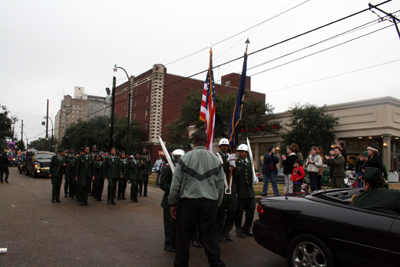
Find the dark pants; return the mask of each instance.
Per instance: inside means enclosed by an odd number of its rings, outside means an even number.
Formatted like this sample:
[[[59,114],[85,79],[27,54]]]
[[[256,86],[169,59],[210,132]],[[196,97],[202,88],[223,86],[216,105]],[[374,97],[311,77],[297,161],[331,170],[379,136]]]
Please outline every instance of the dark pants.
[[[331,177],[331,188],[344,188],[344,177]]]
[[[294,184],[293,187],[293,193],[300,193],[301,191],[301,184]]]
[[[159,178],[161,174],[161,170],[159,170],[158,172],[157,170],[156,184],[157,187],[159,184]]]
[[[53,177],[52,175],[51,179],[52,187],[52,198],[53,202],[55,200],[59,201],[60,199],[60,193],[62,181],[62,177]]]
[[[130,199],[134,201],[138,201],[138,191],[137,180],[133,179],[130,179],[131,185],[131,190]]]
[[[108,186],[107,201],[109,201],[114,202],[114,198],[116,193],[116,188],[118,180],[118,178],[107,178],[108,182]]]
[[[317,190],[317,185],[318,173],[316,172],[308,172],[309,178],[310,179],[311,191],[313,191]]]
[[[322,175],[318,175],[317,178],[317,190],[321,190],[322,188]]]
[[[88,192],[89,194],[93,194],[92,187],[92,180],[89,180],[87,185],[88,187]]]
[[[104,190],[104,178],[102,177],[95,177],[95,179],[93,183],[93,193],[94,197],[98,200],[101,200],[102,196],[103,188]]]
[[[141,190],[143,186],[143,178],[136,180],[137,190],[138,193],[141,197],[142,191],[143,190]]]
[[[80,190],[80,202],[86,204],[88,204],[88,197],[90,182],[92,179],[92,177],[78,177],[78,182]]]
[[[5,173],[5,176],[4,181],[8,181],[9,173],[9,171],[8,166],[4,165],[0,167],[0,179],[2,184],[3,182],[3,176]]]
[[[233,194],[224,194],[224,195],[223,201],[220,207],[218,207],[217,214],[217,232],[219,235],[222,234],[226,234],[230,232],[232,230],[235,220],[236,211],[237,207],[237,203],[236,194],[231,193]]]
[[[66,174],[64,177],[64,194],[67,195],[68,195],[69,190],[68,190],[70,186],[69,178],[68,178]]]
[[[165,209],[164,207],[163,212],[163,217],[164,229],[165,239],[164,243],[165,247],[175,247],[176,239],[176,222],[172,217],[170,211],[170,209]]]
[[[203,198],[197,199],[187,199],[185,198],[180,200],[178,204],[177,221],[176,229],[177,229],[176,255],[174,263],[174,266],[188,266],[189,258],[190,243],[196,223],[198,223],[199,229],[200,241],[204,246],[208,261],[210,266],[225,266],[224,262],[220,259],[221,249],[217,238],[216,225],[216,216],[217,206],[215,201]]]
[[[69,196],[72,197],[77,197],[77,183],[74,178],[75,177],[70,177],[69,180]]]
[[[255,198],[248,198],[244,199],[238,199],[237,204],[238,202],[238,206],[237,210],[235,223],[236,229],[236,231],[242,231],[246,233],[250,230],[253,222],[254,216],[255,206]],[[242,227],[242,222],[243,214],[245,211],[245,222],[243,226]]]
[[[125,193],[127,185],[127,180],[124,178],[122,178],[118,180],[118,199],[125,199]]]
[[[147,189],[149,177],[148,175],[143,175],[143,179],[141,185],[140,183],[139,194],[141,195],[143,191],[143,195],[146,196],[147,196]]]

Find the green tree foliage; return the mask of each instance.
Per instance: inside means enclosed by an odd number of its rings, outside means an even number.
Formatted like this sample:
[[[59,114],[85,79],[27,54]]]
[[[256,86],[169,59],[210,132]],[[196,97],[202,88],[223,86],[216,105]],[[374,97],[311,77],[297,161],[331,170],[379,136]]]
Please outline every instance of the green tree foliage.
[[[310,151],[312,146],[321,146],[326,154],[330,149],[331,145],[335,139],[335,135],[333,132],[335,125],[337,125],[339,118],[327,113],[326,105],[322,107],[318,107],[315,105],[308,104],[304,105],[296,104],[288,110],[292,114],[290,119],[286,125],[286,132],[280,136],[284,139],[283,144],[283,148],[293,143],[297,143],[302,151],[304,157],[307,157]],[[286,148],[281,150],[286,152]]]
[[[37,150],[49,150],[45,148],[47,147],[46,141],[46,138],[40,138],[36,140],[35,140],[31,142],[30,141],[29,148],[33,148]],[[48,145],[50,148],[50,143]],[[55,144],[54,142],[53,144]]]
[[[67,129],[61,141],[61,146],[67,148],[73,148],[77,151],[86,144],[90,146],[96,145],[99,150],[106,151],[110,151],[110,128],[111,122],[109,117],[105,116],[99,116],[87,121],[79,121],[78,123],[70,125]],[[126,116],[121,118],[116,118],[114,122],[114,145],[117,150],[126,150],[126,140],[127,120]],[[130,123],[130,135],[129,146],[130,154],[134,150],[141,149],[143,146],[143,142],[145,137],[145,133],[136,120],[135,120]]]
[[[7,110],[6,106],[1,106],[0,115],[0,145],[1,151],[7,147],[7,138],[11,140],[13,140],[13,136],[14,134],[12,130],[12,125],[16,123],[18,121],[17,117],[13,116],[9,116],[10,112]]]
[[[187,134],[187,127],[193,124],[196,129],[205,129],[205,124],[199,118],[200,108],[202,96],[201,92],[197,91],[193,91],[187,95],[186,100],[181,107],[180,114],[176,121],[166,126],[168,130],[167,136],[168,140],[171,145],[178,144],[182,146],[192,141],[190,137]],[[269,124],[273,117],[273,106],[266,104],[261,100],[255,98],[246,92],[245,97],[241,122],[240,126],[243,129],[239,136],[262,135],[270,134],[275,131],[272,127],[261,127]],[[214,134],[215,138],[220,138],[227,137],[229,122],[236,99],[237,95],[236,94],[224,95],[216,94],[216,109],[215,130]]]

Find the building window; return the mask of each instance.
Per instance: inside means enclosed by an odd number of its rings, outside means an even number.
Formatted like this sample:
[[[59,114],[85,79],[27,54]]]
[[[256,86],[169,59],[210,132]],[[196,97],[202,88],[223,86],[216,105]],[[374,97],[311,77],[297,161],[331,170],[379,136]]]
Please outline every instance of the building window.
[[[135,94],[137,94],[137,86],[135,89]]]
[[[136,119],[136,113],[134,113],[133,119]]]
[[[147,88],[149,88],[149,82],[147,82]]]
[[[230,81],[228,81],[224,84],[227,86],[231,85],[230,84]]]
[[[146,95],[146,102],[148,102],[148,95]]]

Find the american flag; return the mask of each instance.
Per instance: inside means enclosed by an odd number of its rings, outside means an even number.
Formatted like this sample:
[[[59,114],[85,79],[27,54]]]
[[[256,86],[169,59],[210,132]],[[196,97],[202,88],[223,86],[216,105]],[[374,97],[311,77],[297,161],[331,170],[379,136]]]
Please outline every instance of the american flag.
[[[206,123],[206,131],[208,139],[207,142],[207,150],[212,151],[214,138],[215,120],[216,103],[215,96],[215,91],[213,71],[212,62],[212,50],[210,50],[210,54],[209,67],[204,85],[203,91],[202,100],[200,111],[200,115],[199,119]]]

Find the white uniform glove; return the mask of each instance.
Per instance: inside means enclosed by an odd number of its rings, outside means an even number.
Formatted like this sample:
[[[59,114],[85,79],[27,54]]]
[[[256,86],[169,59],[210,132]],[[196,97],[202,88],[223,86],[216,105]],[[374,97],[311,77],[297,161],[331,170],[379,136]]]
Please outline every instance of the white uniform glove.
[[[233,152],[232,154],[230,154],[228,158],[230,166],[231,165],[234,169],[236,166],[235,162],[236,160],[236,156]]]
[[[255,177],[253,184],[254,185],[258,184],[259,181],[257,177]]]

